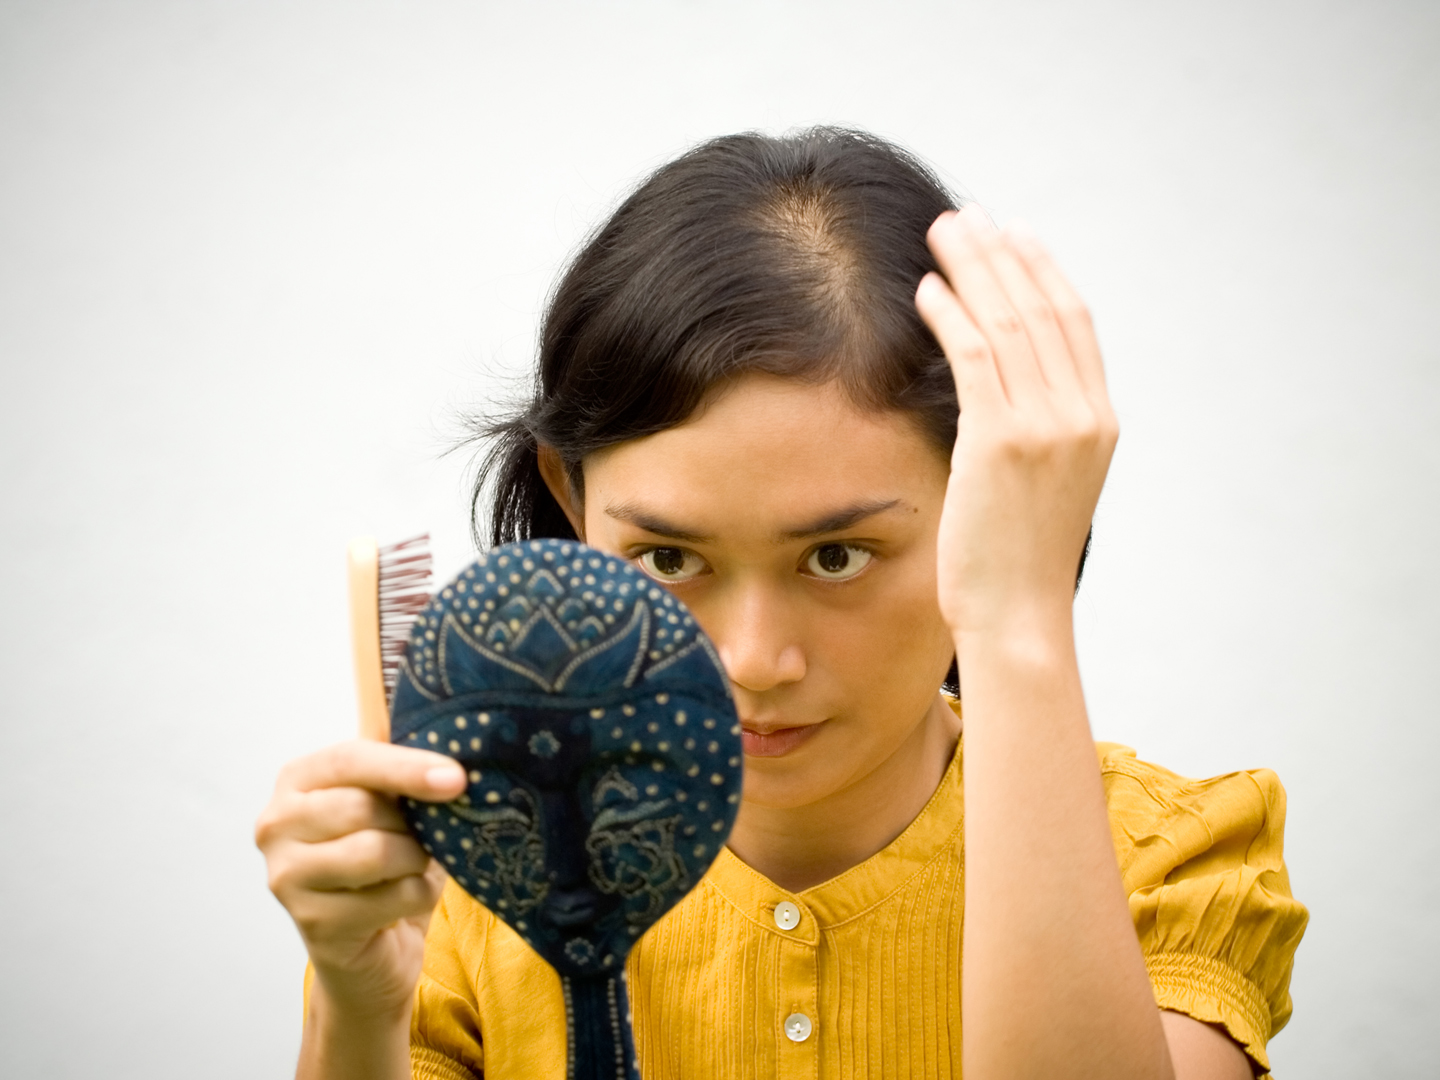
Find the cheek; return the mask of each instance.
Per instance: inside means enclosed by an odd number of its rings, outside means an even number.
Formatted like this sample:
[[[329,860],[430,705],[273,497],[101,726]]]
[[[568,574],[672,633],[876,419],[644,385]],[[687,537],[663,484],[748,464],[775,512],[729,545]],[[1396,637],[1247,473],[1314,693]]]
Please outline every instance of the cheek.
[[[820,660],[832,679],[843,686],[848,700],[868,703],[871,715],[876,707],[905,713],[927,705],[942,683],[955,647],[938,605],[933,551],[906,559],[906,565],[895,569],[865,603],[843,611],[827,613],[816,641]]]

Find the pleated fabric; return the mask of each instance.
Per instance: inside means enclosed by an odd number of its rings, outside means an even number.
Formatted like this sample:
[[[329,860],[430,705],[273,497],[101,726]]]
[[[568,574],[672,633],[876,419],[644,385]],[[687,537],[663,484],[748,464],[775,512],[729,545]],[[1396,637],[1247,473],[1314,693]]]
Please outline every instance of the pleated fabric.
[[[638,1053],[646,1077],[947,1077],[958,1074],[963,883],[961,802],[955,796],[960,772],[956,761],[924,812],[883,854],[824,884],[800,893],[787,893],[726,851],[698,890],[644,938],[629,964]],[[796,1042],[787,1032],[787,1020],[797,1015],[809,1021],[808,1037]],[[798,922],[786,929],[775,919],[778,906],[789,903],[798,911]]]
[[[941,784],[919,817],[888,847],[843,875],[800,893],[785,892],[725,850],[698,887],[640,940],[626,965],[637,1051],[644,1080],[872,1080],[876,1078],[950,1078],[961,1076],[961,972],[964,878],[960,748]],[[1291,896],[1282,855],[1285,794],[1274,774],[1262,769],[1195,782],[1137,760],[1128,747],[1098,745],[1119,866],[1159,1006],[1223,1025],[1262,1071],[1268,1068],[1266,1043],[1290,1016],[1289,977],[1307,913]],[[452,883],[432,919],[412,1032],[414,1076],[427,1080],[566,1078],[564,1003],[557,976],[503,923]],[[799,919],[775,917],[780,904],[793,904]]]

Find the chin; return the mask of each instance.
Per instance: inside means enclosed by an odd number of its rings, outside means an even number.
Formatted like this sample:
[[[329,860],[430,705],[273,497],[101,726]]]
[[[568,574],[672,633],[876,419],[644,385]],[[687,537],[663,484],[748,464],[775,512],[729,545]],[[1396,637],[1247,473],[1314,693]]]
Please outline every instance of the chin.
[[[839,791],[845,785],[834,770],[834,758],[825,761],[827,775],[821,775],[813,762],[810,768],[790,767],[789,761],[783,766],[772,760],[759,765],[750,760],[746,761],[743,784],[742,803],[774,810],[793,810],[814,804]]]

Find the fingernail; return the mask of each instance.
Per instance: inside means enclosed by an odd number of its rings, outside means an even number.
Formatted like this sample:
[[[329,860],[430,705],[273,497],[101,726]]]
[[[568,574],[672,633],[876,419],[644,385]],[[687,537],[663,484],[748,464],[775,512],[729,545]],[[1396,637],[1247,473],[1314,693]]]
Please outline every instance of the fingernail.
[[[448,766],[438,766],[426,771],[425,778],[427,784],[434,789],[441,790],[453,789],[460,782],[464,782],[464,773],[457,764]]]
[[[1022,248],[1033,250],[1039,246],[1039,238],[1031,225],[1026,220],[1017,218],[1010,221],[1006,224],[1004,231],[1009,238]]]
[[[991,232],[995,230],[994,223],[985,209],[977,202],[971,202],[965,206],[959,216],[959,220],[964,228],[971,231],[980,232]]]

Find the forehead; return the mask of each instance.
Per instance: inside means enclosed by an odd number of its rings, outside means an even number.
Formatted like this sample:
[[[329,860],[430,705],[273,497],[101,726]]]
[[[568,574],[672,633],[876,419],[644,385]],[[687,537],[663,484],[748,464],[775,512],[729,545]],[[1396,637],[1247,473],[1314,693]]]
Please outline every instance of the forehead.
[[[725,389],[681,425],[595,453],[583,463],[587,509],[624,502],[685,517],[686,523],[706,532],[728,525],[727,533],[743,523],[778,527],[860,501],[900,499],[917,505],[942,496],[949,464],[905,413],[860,409],[838,383],[811,384],[767,375],[749,375]]]

